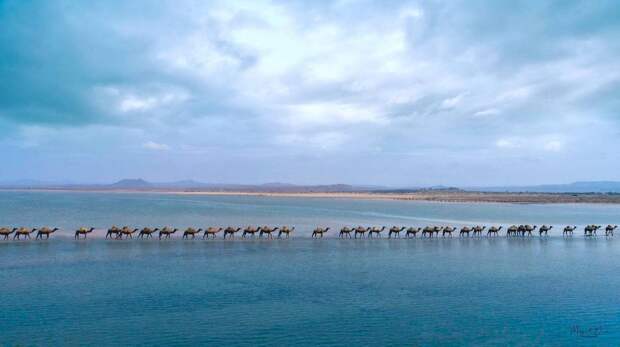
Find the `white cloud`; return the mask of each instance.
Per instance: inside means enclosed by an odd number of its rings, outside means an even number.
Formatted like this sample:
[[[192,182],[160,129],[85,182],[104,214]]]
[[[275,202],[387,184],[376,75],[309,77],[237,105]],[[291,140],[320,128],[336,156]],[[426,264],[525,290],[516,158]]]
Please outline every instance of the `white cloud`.
[[[143,148],[156,151],[166,151],[170,150],[170,146],[166,145],[168,144],[159,143],[151,141],[148,141],[142,144],[142,146]]]
[[[474,115],[476,117],[481,117],[492,116],[500,114],[500,112],[498,109],[494,108],[489,108],[491,109],[486,109],[479,111],[475,112]]]
[[[444,110],[449,110],[454,108],[460,104],[462,100],[466,95],[468,93],[463,93],[450,98],[446,99],[441,102],[440,108]]]

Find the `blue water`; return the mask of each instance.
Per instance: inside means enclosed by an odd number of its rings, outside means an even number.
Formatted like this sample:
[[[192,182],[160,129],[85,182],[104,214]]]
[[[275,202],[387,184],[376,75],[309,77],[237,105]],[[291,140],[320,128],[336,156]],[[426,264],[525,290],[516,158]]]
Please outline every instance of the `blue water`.
[[[618,223],[620,207],[599,205],[545,205],[446,204],[391,201],[367,201],[238,197],[198,197],[128,194],[0,193],[0,225],[51,225],[66,229],[48,241],[0,242],[0,345],[294,345],[616,345],[620,338],[620,261],[619,240],[602,237],[585,239],[580,234],[564,239],[556,233],[550,238],[387,239],[369,240],[310,239],[307,232],[317,224],[335,227],[346,224],[399,224],[414,225],[475,222],[571,224]],[[215,241],[106,240],[99,238],[77,241],[65,236],[78,225],[91,225],[103,228],[111,224],[195,226],[218,224],[293,224],[301,231],[291,240]]]

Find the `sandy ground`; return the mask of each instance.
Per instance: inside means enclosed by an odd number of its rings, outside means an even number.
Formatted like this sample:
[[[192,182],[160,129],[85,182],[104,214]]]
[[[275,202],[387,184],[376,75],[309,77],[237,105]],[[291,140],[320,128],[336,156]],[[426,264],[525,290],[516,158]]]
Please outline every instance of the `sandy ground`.
[[[102,190],[58,189],[23,189],[14,191],[75,192],[122,193],[143,193],[185,195],[245,196],[285,197],[308,198],[329,198],[379,200],[399,200],[422,201],[450,202],[485,203],[519,203],[523,204],[532,203],[542,204],[557,203],[593,203],[620,204],[620,194],[606,194],[584,193],[577,194],[565,193],[506,193],[429,191],[409,193],[384,193],[362,192],[253,192],[213,191],[165,190],[137,190],[130,189],[114,190],[110,189]]]

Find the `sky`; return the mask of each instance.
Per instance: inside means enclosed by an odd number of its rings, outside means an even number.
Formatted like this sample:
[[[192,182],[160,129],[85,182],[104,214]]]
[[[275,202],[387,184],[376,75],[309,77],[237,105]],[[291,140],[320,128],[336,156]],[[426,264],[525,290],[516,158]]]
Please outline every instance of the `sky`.
[[[285,182],[303,184],[347,183],[398,186],[480,186],[561,183],[585,180],[620,180],[620,3],[616,1],[280,1],[38,1],[0,0],[0,175],[0,182],[28,179],[59,182],[100,183],[138,177],[159,182],[191,179],[214,183],[248,183]]]

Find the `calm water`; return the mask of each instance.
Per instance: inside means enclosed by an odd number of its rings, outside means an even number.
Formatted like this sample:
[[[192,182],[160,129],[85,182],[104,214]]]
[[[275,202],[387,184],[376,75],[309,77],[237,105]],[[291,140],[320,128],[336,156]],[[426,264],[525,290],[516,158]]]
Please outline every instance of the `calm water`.
[[[44,242],[0,242],[0,345],[138,345],[187,345],[196,343],[219,345],[506,345],[616,345],[620,338],[620,251],[619,240],[603,238],[585,239],[579,234],[569,240],[556,235],[546,239],[462,239],[370,240],[308,239],[309,232],[316,224],[335,227],[346,224],[392,225],[459,224],[474,222],[552,224],[620,223],[620,207],[595,205],[547,205],[444,204],[389,201],[367,201],[238,197],[197,197],[138,194],[94,194],[0,193],[0,225],[49,225],[63,227],[67,236],[75,226],[91,225],[103,228],[111,224],[195,226],[218,224],[291,224],[300,229],[296,239],[287,240],[230,242],[133,240],[117,241],[98,239],[75,241],[61,235]]]

